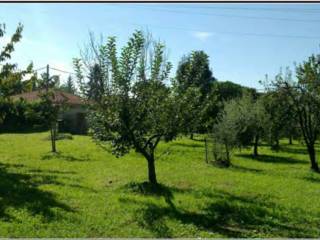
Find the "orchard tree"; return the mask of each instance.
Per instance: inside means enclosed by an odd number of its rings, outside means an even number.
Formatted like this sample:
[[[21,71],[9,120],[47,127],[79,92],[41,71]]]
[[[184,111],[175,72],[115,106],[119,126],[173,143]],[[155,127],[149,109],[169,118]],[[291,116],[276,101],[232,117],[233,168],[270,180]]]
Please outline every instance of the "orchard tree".
[[[255,100],[251,94],[245,94],[244,96],[238,99],[234,99],[229,101],[225,104],[223,113],[220,119],[220,124],[223,124],[223,122],[228,122],[229,130],[226,129],[225,131],[233,131],[235,135],[235,140],[238,147],[251,145],[253,142],[253,156],[256,157],[258,156],[258,148],[259,142],[261,138],[265,131],[265,127],[268,123],[268,114],[267,116],[262,100],[259,98]],[[227,136],[231,135],[228,132]],[[234,125],[231,127],[229,126]]]
[[[39,94],[41,101],[40,110],[40,114],[42,118],[45,122],[45,124],[50,130],[51,150],[55,154],[57,150],[56,147],[57,129],[58,119],[58,115],[61,111],[60,107],[61,107],[55,100],[55,94],[53,90],[51,89],[47,89],[49,90],[40,91]]]
[[[272,86],[280,93],[288,96],[287,104],[291,106],[294,110],[307,148],[311,164],[311,169],[319,173],[319,167],[316,158],[315,143],[317,139],[320,128],[320,55],[313,55],[296,67],[296,75],[297,81],[293,81],[291,72],[287,70],[285,77],[277,78],[272,82]]]
[[[147,162],[149,182],[153,184],[157,183],[155,167],[155,150],[161,140],[169,141],[176,137],[177,132],[178,118],[175,104],[170,90],[165,84],[171,68],[171,64],[165,60],[164,45],[158,41],[151,44],[146,39],[141,31],[136,31],[126,44],[122,49],[118,57],[117,52],[116,41],[114,37],[109,38],[106,45],[100,45],[99,50],[98,59],[94,62],[102,64],[104,85],[106,89],[100,99],[91,103],[91,111],[89,119],[93,138],[100,142],[111,141],[113,152],[116,156],[121,156],[127,153],[132,149],[143,155]],[[84,72],[86,66],[81,59],[75,59],[75,69],[78,78],[78,82],[83,84],[81,90],[86,81]]]
[[[239,142],[238,137],[239,133],[242,129],[242,127],[240,131],[240,123],[239,117],[238,106],[236,101],[229,101],[225,106],[223,110],[218,114],[217,118],[217,122],[213,125],[211,137],[213,141],[213,154],[216,162],[226,167],[230,166],[232,153],[234,149],[239,146]]]
[[[268,126],[267,132],[269,140],[273,149],[279,149],[279,139],[282,137],[289,137],[289,144],[292,144],[292,138],[298,136],[297,127],[296,115],[292,105],[288,104],[289,99],[290,100],[288,95],[274,89],[270,89],[266,85],[267,89],[266,93],[262,96],[265,107],[270,120]],[[284,78],[282,71],[275,77],[280,80]],[[268,82],[268,78],[266,78],[266,83]]]

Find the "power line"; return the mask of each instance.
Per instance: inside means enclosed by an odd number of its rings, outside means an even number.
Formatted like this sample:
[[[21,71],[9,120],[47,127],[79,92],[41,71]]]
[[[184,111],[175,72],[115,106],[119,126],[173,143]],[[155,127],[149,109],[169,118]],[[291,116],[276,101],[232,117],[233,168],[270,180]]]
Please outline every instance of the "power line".
[[[189,7],[179,5],[178,7],[180,8],[189,9],[204,9],[223,10],[231,10],[250,11],[262,11],[281,12],[287,12],[285,13],[292,12],[301,13],[301,12],[305,13],[318,14],[320,11],[320,7],[319,9],[309,8],[265,8],[257,7],[259,8],[251,7],[237,7],[211,6],[195,6],[193,5]]]
[[[46,66],[36,69],[32,70],[37,72],[46,68]]]
[[[224,17],[229,18],[242,18],[258,20],[265,20],[280,21],[299,22],[307,22],[320,23],[320,20],[318,19],[304,19],[284,18],[264,17],[251,16],[237,15],[220,14],[212,13],[196,12],[192,12],[176,10],[160,8],[156,8],[141,6],[130,6],[131,8],[144,9],[152,11],[156,11],[174,13],[178,13],[190,15],[191,14],[201,15],[208,16]]]
[[[54,70],[65,73],[70,74],[76,75],[75,74],[75,73],[63,70],[52,67],[49,68],[53,70]]]
[[[135,25],[141,27],[141,26],[168,29],[178,30],[190,32],[205,32],[211,34],[223,34],[230,35],[245,36],[264,37],[283,38],[290,38],[309,39],[320,39],[320,36],[312,36],[296,35],[292,35],[274,34],[256,33],[246,32],[242,32],[222,31],[211,31],[195,29],[191,29],[182,27],[171,27],[156,25],[144,24],[132,23],[130,24]]]
[[[71,74],[75,75],[75,73],[73,72],[71,72],[64,70],[59,69],[52,67],[49,66],[50,69],[61,72],[69,74]],[[36,72],[37,72],[46,68],[48,67],[46,66],[36,69],[32,70]]]

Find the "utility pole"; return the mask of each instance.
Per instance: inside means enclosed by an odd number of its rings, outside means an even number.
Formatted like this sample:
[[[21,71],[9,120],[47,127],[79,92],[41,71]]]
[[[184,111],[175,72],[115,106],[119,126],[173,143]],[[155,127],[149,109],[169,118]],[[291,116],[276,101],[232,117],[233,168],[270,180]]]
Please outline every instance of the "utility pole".
[[[50,126],[51,142],[52,148],[52,152],[56,153],[56,132],[57,124],[56,119],[51,119]],[[49,68],[50,70],[49,64],[47,64],[46,71],[46,73],[47,77],[45,86],[46,90],[46,93],[47,97],[51,98],[51,100],[49,100],[51,104],[51,108],[54,108],[53,103],[54,105],[54,92],[53,92],[51,97],[49,94],[49,87],[50,77]]]
[[[48,94],[49,82],[49,77],[50,79],[49,72],[49,68],[50,70],[49,65],[48,63],[46,69],[47,77],[45,87],[46,87],[46,91]]]

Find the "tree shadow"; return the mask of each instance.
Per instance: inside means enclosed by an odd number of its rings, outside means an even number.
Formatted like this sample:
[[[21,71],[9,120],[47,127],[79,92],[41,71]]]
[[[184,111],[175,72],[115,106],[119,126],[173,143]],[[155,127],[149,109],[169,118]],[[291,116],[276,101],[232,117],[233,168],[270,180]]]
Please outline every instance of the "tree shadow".
[[[39,185],[46,184],[46,182],[55,182],[55,184],[60,184],[49,176],[44,177],[40,176],[9,172],[9,168],[13,168],[13,165],[0,163],[0,218],[9,221],[13,220],[13,216],[8,215],[7,209],[11,208],[18,209],[25,209],[33,215],[41,215],[44,221],[58,220],[63,217],[56,212],[53,208],[59,208],[67,212],[73,211],[70,207],[63,203],[58,201],[53,193],[41,190],[38,187]]]
[[[320,178],[315,176],[306,176],[308,177],[303,177],[302,179],[313,183],[317,183],[320,184]]]
[[[279,150],[279,151],[284,152],[295,154],[300,154],[307,155],[308,153],[307,149],[296,148],[292,148],[284,146],[281,146]]]
[[[66,161],[76,162],[91,161],[88,155],[84,157],[75,157],[71,155],[64,154],[64,153],[57,152],[55,153],[48,153],[42,156],[41,159],[44,160],[58,159]]]
[[[308,237],[312,236],[312,231],[305,226],[297,225],[290,222],[285,211],[270,201],[268,197],[262,196],[256,196],[252,197],[246,196],[237,196],[221,191],[216,191],[212,196],[211,201],[203,208],[196,212],[174,207],[174,205],[163,206],[148,202],[129,199],[126,200],[126,204],[130,202],[141,207],[136,211],[135,216],[139,225],[154,233],[156,237],[172,237],[172,232],[166,223],[167,219],[175,220],[183,224],[192,225],[203,231],[222,234],[227,237],[254,237],[259,236],[288,237]],[[299,217],[303,217],[305,213],[299,213]]]
[[[57,176],[53,175],[56,174],[60,175],[59,178],[70,180],[70,178],[66,176],[60,176],[63,175],[70,174],[74,174],[77,172],[72,171],[68,171],[48,170],[32,169],[27,171],[29,172],[27,173],[37,174],[35,178],[34,176],[33,182],[39,184],[37,185],[50,184],[62,186],[63,186],[80,189],[84,191],[92,192],[96,193],[97,191],[91,188],[79,185],[80,184],[67,184],[57,181]]]
[[[74,171],[67,171],[51,170],[44,170],[36,169],[32,169],[27,172],[32,173],[42,173],[57,174],[76,174],[76,172]]]
[[[178,142],[174,142],[170,145],[176,146],[187,147],[191,148],[189,147],[198,148],[204,148],[204,145],[203,144],[191,143],[184,143]]]
[[[251,168],[246,167],[238,165],[231,165],[231,168],[229,169],[242,172],[261,173],[265,171],[261,169]]]
[[[274,156],[266,155],[262,154],[257,156],[258,157],[254,157],[250,154],[237,154],[236,156],[245,158],[261,162],[270,163],[289,164],[302,164],[306,162],[302,160],[300,160],[294,159],[290,157]]]
[[[136,183],[138,182],[133,182],[126,184],[123,188],[123,189],[131,192],[137,194],[154,196],[159,197],[164,197],[165,201],[172,207],[174,208],[173,202],[172,201],[174,197],[173,194],[173,190],[180,191],[180,189],[172,189],[162,184],[152,184],[148,182]]]

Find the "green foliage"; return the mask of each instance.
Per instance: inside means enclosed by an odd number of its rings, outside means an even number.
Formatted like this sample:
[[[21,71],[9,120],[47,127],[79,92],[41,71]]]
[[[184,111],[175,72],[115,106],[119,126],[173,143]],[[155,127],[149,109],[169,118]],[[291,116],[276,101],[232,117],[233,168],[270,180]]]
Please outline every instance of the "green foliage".
[[[196,133],[199,129],[201,125],[202,122],[203,102],[201,99],[202,97],[200,89],[196,87],[190,87],[182,94],[178,94],[174,97],[176,98],[175,102],[177,105],[179,109],[180,124],[180,132],[187,135],[187,134],[191,134]]]
[[[8,62],[11,58],[11,54],[15,51],[15,45],[21,40],[22,36],[23,27],[20,23],[16,29],[15,33],[11,36],[10,41],[3,46],[1,46],[2,50],[0,52],[0,100],[14,94],[20,93],[24,91],[26,87],[24,83],[22,82],[22,78],[28,74],[32,73],[32,69],[33,65],[32,62],[25,70],[21,71],[17,70],[17,64],[13,64]],[[6,31],[5,24],[0,24],[0,38],[5,37]]]
[[[66,83],[59,86],[59,90],[60,89],[68,93],[75,94],[77,93],[77,91],[72,78],[73,77],[69,76]]]
[[[92,136],[98,141],[112,140],[113,153],[117,156],[121,156],[128,153],[130,149],[134,149],[145,157],[148,161],[149,166],[153,164],[149,170],[149,181],[156,182],[154,169],[154,151],[161,139],[167,141],[171,140],[176,136],[177,120],[173,98],[169,88],[164,83],[167,78],[172,64],[164,60],[164,46],[161,42],[154,43],[153,49],[147,49],[148,45],[141,31],[136,31],[123,48],[118,57],[117,55],[115,38],[109,38],[107,44],[99,47],[102,51],[97,57],[95,62],[104,63],[100,68],[104,74],[99,75],[99,80],[106,88],[91,106],[91,111],[89,118]],[[82,68],[82,61],[75,59],[75,66],[77,74],[79,78],[78,82],[82,84],[83,94],[85,95],[86,85]],[[152,56],[150,60],[145,59],[147,55]],[[94,78],[89,78],[89,82]]]
[[[237,98],[239,98],[243,95],[243,91],[244,87],[238,84],[228,81],[216,81],[213,83],[211,95],[212,94],[217,96],[219,102],[226,101]]]
[[[268,91],[262,96],[264,105],[266,109],[267,113],[269,117],[268,128],[266,133],[268,136],[268,140],[274,149],[279,149],[279,139],[283,137],[293,137],[297,138],[300,134],[298,130],[298,126],[297,117],[292,104],[288,104],[290,101],[290,97],[286,94],[284,92],[278,91],[274,89],[268,89]],[[286,77],[280,72],[276,77],[276,79],[280,80]],[[286,75],[290,74],[288,69]]]
[[[183,57],[179,64],[173,86],[177,98],[176,102],[179,108],[179,113],[181,120],[180,132],[184,134],[189,134],[193,135],[193,133],[205,131],[209,118],[211,117],[207,115],[210,114],[216,103],[210,94],[212,84],[215,80],[210,69],[208,55],[202,51],[194,51],[186,57]]]
[[[201,51],[194,51],[187,56],[183,58],[179,64],[176,75],[176,79],[177,85],[180,91],[184,92],[190,87],[196,87],[200,88],[202,95],[206,95],[209,94],[211,85],[214,80],[215,80],[210,69],[209,62],[209,56],[205,52]]]
[[[0,121],[0,132],[10,132],[37,131],[46,129],[46,126],[44,125],[45,119],[41,116],[40,112],[43,106],[39,103],[28,103],[24,101],[17,101],[13,102],[8,100],[0,101],[0,111],[3,117]]]
[[[233,148],[242,146],[246,147],[252,144],[253,140],[255,140],[255,146],[254,155],[257,155],[257,147],[259,139],[265,132],[269,119],[264,106],[261,98],[254,100],[251,94],[247,94],[242,97],[238,99],[234,99],[227,102],[224,106],[224,110],[220,115],[218,123],[215,124],[213,128],[213,134],[214,140],[216,145],[222,145],[225,149],[226,161],[230,162],[230,153]],[[217,150],[221,151],[221,147]]]
[[[297,117],[304,140],[308,150],[312,169],[318,172],[319,170],[318,164],[316,158],[314,146],[318,136],[320,123],[320,59],[320,55],[313,55],[305,61],[297,66],[296,73],[297,81],[293,81],[291,72],[287,72],[285,77],[279,76],[271,83],[278,93],[288,96],[287,104],[292,107]]]

